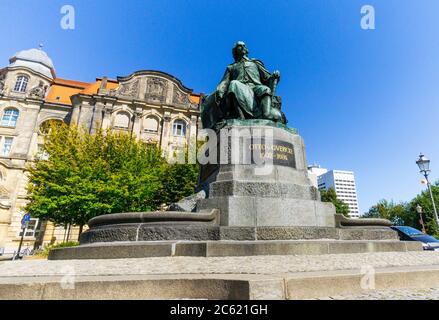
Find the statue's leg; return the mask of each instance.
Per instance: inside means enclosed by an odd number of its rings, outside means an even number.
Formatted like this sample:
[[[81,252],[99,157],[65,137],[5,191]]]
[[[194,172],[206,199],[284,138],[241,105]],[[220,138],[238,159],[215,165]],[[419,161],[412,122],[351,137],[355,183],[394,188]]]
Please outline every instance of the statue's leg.
[[[245,119],[245,117],[242,111],[239,106],[239,103],[234,93],[230,93],[227,95],[226,102],[228,107],[229,113],[229,118],[236,119],[236,118],[241,119]]]
[[[236,111],[237,116],[241,119],[253,118],[255,110],[254,111],[255,102],[255,98],[253,90],[247,85],[240,82],[236,80],[232,80],[229,85],[228,92],[228,96],[232,99],[230,101],[233,105],[233,110]]]
[[[281,116],[277,109],[272,107],[272,98],[271,89],[268,87],[264,85],[259,85],[255,87],[255,93],[259,98],[259,108],[261,112],[262,118],[265,119],[275,121],[277,122],[281,120]]]
[[[272,101],[271,96],[267,95],[266,95],[264,96],[263,96],[260,103],[264,119],[271,119],[271,103]]]
[[[272,120],[276,122],[278,122],[282,120],[282,116],[280,112],[275,108],[272,107],[272,99],[270,95],[266,95],[262,97],[261,102],[260,102],[263,114],[264,119]]]

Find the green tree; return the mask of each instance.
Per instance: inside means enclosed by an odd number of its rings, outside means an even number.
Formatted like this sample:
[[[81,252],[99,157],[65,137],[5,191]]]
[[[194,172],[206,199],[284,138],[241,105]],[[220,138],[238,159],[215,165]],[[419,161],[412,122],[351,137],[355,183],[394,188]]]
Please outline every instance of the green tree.
[[[324,202],[332,202],[334,205],[336,209],[336,213],[349,217],[349,206],[345,203],[337,198],[336,191],[332,188],[327,189],[329,190],[323,190],[325,189],[320,190],[321,196],[321,200]]]
[[[417,212],[416,207],[419,203],[423,209],[423,219],[427,233],[438,237],[439,235],[429,191],[426,190],[407,203],[403,202],[396,204],[392,201],[382,200],[375,205],[371,207],[364,217],[384,218],[390,220],[396,225],[406,225],[421,230],[422,228],[420,221],[419,213]],[[439,184],[437,181],[432,187],[433,195],[436,203],[439,203]]]
[[[163,203],[178,200],[193,193],[197,176],[197,168],[192,165],[178,165],[168,164],[157,147],[138,140],[127,134],[99,130],[93,135],[83,128],[64,125],[52,125],[45,138],[44,151],[50,156],[46,159],[41,158],[29,167],[29,201],[25,209],[33,216],[64,226],[68,224],[83,226],[92,218],[98,215],[121,212],[134,212],[155,210]]]
[[[424,190],[421,194],[417,195],[409,204],[410,213],[413,218],[411,222],[407,225],[420,229],[422,228],[420,222],[419,213],[417,213],[416,208],[418,203],[423,209],[423,219],[427,233],[435,236],[439,236],[438,226],[434,214],[434,212],[430,194],[428,190]],[[431,186],[434,200],[437,206],[439,203],[439,182],[437,182]]]
[[[408,212],[408,204],[404,203],[395,204],[393,201],[381,200],[376,205],[372,206],[369,210],[363,217],[366,218],[379,218],[391,220],[393,224],[398,225],[404,225],[408,221],[410,221],[410,216]]]
[[[194,164],[175,164],[173,165],[169,165],[167,171],[167,175],[163,177],[162,184],[160,191],[161,196],[156,198],[162,203],[166,203],[167,204],[177,202],[183,198],[193,193],[197,184],[199,170],[198,165]]]

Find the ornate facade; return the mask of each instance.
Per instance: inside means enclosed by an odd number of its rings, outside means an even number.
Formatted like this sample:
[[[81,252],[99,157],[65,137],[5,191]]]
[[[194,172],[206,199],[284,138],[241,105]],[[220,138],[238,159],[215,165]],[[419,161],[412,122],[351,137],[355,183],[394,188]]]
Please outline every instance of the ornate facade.
[[[44,156],[40,151],[43,140],[45,122],[55,120],[84,126],[93,132],[99,127],[126,132],[146,141],[160,146],[165,155],[180,149],[191,139],[196,138],[199,121],[199,111],[200,95],[183,85],[180,80],[164,72],[148,70],[135,72],[128,76],[112,80],[105,77],[97,78],[95,82],[90,83],[57,78],[52,61],[41,48],[22,51],[11,57],[8,66],[0,70],[0,251],[4,247],[6,252],[16,250],[21,236],[21,220],[24,214],[23,208],[26,203],[26,168],[37,156]],[[25,233],[24,248],[56,241],[66,241],[66,234],[70,234],[69,239],[77,240],[77,233],[74,229],[69,232],[64,229],[36,219],[32,219]]]

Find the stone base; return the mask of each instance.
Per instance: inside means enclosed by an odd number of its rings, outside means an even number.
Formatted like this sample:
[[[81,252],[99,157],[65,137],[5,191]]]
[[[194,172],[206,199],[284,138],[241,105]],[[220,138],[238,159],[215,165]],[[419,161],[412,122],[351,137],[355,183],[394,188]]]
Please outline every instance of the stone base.
[[[80,241],[81,244],[87,244],[109,242],[115,243],[120,242],[161,241],[176,240],[193,241],[224,240],[239,240],[243,241],[260,240],[313,240],[322,239],[345,240],[398,240],[397,233],[389,228],[348,228],[344,229],[327,227],[225,227],[208,225],[204,226],[198,225],[181,224],[167,225],[153,224],[133,223],[131,224],[125,224],[94,227],[82,234]]]
[[[422,245],[418,242],[407,242],[390,240],[370,241],[312,240],[306,241],[192,241],[143,242],[115,243],[98,243],[76,247],[55,249],[50,252],[49,260],[105,259],[137,258],[152,257],[183,256],[207,257],[246,256],[269,255],[312,255],[358,253],[422,251]]]
[[[207,210],[214,208],[220,210],[220,225],[231,227],[265,227],[269,226],[294,227],[335,227],[335,207],[330,203],[324,203],[320,201],[320,193],[308,177],[304,143],[302,138],[298,135],[280,128],[266,126],[262,124],[250,126],[226,126],[217,136],[218,145],[217,150],[221,156],[217,165],[210,164],[201,166],[201,171],[199,185],[203,187],[207,197],[197,200],[196,211]],[[261,162],[254,159],[265,160]]]
[[[314,200],[270,197],[257,197],[237,196],[229,197],[217,197],[203,200],[198,202],[198,209],[218,208],[221,212],[220,219],[220,224],[224,226],[255,227],[278,226],[292,227],[296,226],[307,227],[335,227],[334,216],[335,211],[332,203],[327,203]]]

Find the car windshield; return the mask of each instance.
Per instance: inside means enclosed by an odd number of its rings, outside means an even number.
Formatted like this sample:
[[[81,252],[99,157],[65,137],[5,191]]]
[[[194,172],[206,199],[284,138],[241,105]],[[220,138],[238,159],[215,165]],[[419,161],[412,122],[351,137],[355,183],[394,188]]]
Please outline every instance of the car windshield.
[[[436,238],[433,237],[428,235],[423,234],[421,235],[413,235],[412,238],[425,243],[435,243],[439,242]]]
[[[399,230],[405,234],[409,236],[421,235],[425,235],[422,232],[414,228],[410,227],[398,227]]]

